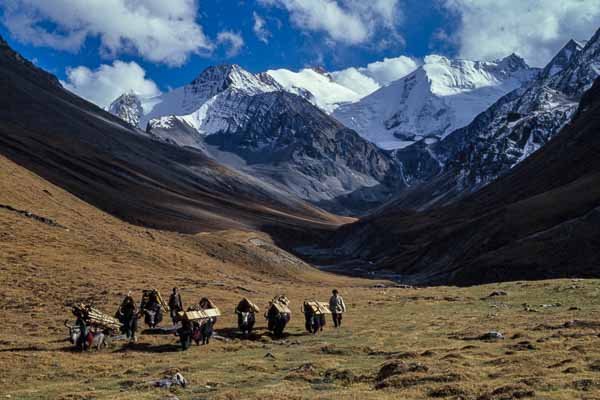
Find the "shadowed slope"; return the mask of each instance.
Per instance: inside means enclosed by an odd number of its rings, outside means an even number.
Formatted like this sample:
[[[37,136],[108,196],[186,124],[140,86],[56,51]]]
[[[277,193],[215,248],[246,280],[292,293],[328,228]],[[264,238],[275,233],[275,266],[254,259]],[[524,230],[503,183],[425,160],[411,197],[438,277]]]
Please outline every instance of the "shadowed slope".
[[[394,207],[384,207],[374,214],[352,225],[342,228],[336,237],[338,249],[351,259],[363,264],[365,259],[373,262],[375,269],[394,270],[403,280],[432,284],[446,283],[469,284],[502,280],[535,279],[578,276],[585,277],[599,276],[600,272],[600,84],[598,80],[582,100],[580,107],[573,120],[560,134],[545,147],[518,166],[509,174],[462,201],[452,205],[421,213],[410,212]]]
[[[142,132],[135,130],[122,121],[63,89],[55,77],[37,68],[17,54],[0,40],[0,153],[92,204],[128,221],[144,225],[185,232],[231,228],[261,229],[273,226],[280,229],[328,228],[340,222],[337,218],[303,202],[292,198],[277,189],[254,178],[235,172],[212,161],[202,153],[154,141]]]

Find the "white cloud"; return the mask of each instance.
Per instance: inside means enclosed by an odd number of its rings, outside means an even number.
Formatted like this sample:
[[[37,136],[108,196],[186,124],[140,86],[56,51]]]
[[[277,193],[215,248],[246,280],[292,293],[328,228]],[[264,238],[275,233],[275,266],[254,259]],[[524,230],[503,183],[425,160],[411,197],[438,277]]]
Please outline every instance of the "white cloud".
[[[458,16],[461,22],[456,39],[460,44],[459,49],[461,57],[472,59],[491,59],[500,58],[514,52],[525,58],[528,63],[535,66],[544,66],[569,39],[588,39],[600,25],[600,0],[443,0],[446,7]]]
[[[239,54],[244,45],[244,41],[242,37],[239,33],[235,33],[230,31],[221,31],[217,36],[217,43],[224,45],[228,47],[226,53],[227,57],[234,57]]]
[[[362,96],[366,95],[376,90],[380,87],[388,84],[407,75],[416,69],[419,64],[414,58],[403,56],[392,58],[385,58],[381,61],[377,61],[369,64],[365,67],[356,68],[352,67],[339,71],[333,72],[331,75],[336,82],[351,89]]]
[[[196,0],[98,0],[2,0],[0,7],[4,12],[2,22],[16,39],[26,43],[74,52],[79,50],[88,37],[98,37],[101,43],[102,54],[113,56],[123,52],[136,53],[148,60],[175,66],[183,64],[192,53],[206,52],[212,50],[212,43],[204,34],[202,28],[196,21],[198,9]],[[48,28],[48,21],[53,28]]]
[[[261,17],[257,12],[253,12],[253,17],[254,21],[253,30],[258,39],[264,43],[267,44],[271,35],[270,31],[266,27],[266,23],[265,19]]]
[[[416,69],[419,64],[414,58],[403,56],[392,58],[385,58],[381,61],[378,61],[368,64],[366,68],[361,68],[362,72],[371,77],[381,84],[386,85],[405,76]]]
[[[102,64],[99,68],[92,70],[85,66],[81,66],[67,69],[67,80],[61,83],[69,90],[90,101],[103,108],[105,108],[120,95],[126,92],[133,92],[143,97],[149,97],[159,95],[160,91],[155,83],[151,79],[146,79],[144,69],[134,62],[124,62],[117,60],[111,65]]]
[[[380,88],[380,85],[373,79],[360,72],[357,68],[351,67],[340,71],[332,72],[331,75],[334,81],[339,84],[352,90],[359,95],[363,97],[371,93]]]
[[[394,28],[400,17],[398,6],[398,0],[371,0],[367,1],[361,0],[258,0],[262,4],[268,6],[275,6],[286,9],[289,13],[292,23],[301,29],[309,31],[325,32],[333,41],[353,45],[365,43],[377,30],[384,28],[392,32],[394,36],[398,36]]]

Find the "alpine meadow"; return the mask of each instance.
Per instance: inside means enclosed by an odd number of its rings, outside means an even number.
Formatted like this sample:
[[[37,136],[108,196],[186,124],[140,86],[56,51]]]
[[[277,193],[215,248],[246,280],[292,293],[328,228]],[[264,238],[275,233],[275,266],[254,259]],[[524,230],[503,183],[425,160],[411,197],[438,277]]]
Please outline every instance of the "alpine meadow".
[[[350,0],[0,0],[0,399],[314,400],[413,399],[495,400],[526,399],[600,399],[600,0],[373,0],[369,2]]]

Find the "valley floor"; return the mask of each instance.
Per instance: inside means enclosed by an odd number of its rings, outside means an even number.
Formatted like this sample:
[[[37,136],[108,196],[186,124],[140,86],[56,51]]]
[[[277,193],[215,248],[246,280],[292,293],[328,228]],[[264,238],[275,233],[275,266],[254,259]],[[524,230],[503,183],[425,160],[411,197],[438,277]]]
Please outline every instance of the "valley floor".
[[[374,287],[380,282],[343,277],[319,271],[273,245],[268,236],[252,232],[230,231],[185,235],[131,226],[94,208],[0,156],[0,399],[163,399],[175,396],[180,399],[405,399],[448,398],[485,399],[538,398],[553,399],[600,398],[600,280],[519,282],[464,288],[392,288]],[[209,296],[224,312],[215,329],[229,341],[213,340],[210,345],[181,352],[175,337],[141,335],[137,344],[126,346],[120,341],[99,352],[76,353],[67,341],[63,320],[72,320],[69,305],[79,301],[90,302],[111,315],[129,289],[139,298],[142,289],[156,287],[166,296],[172,286],[180,286],[185,305],[197,301],[202,296]],[[245,341],[236,336],[233,309],[243,295],[262,306],[277,293],[285,293],[292,301],[293,319],[283,340],[274,340],[266,334],[264,320],[259,317],[257,335]],[[334,330],[330,322],[323,333],[314,336],[304,333],[300,304],[307,297],[326,301],[333,286],[339,288],[349,307],[342,329]],[[186,388],[160,389],[150,383],[178,370],[190,381]],[[503,340],[480,340],[479,336],[491,331],[502,332]],[[492,291],[506,290],[507,296],[487,297]]]
[[[519,282],[460,289],[447,287],[422,289],[374,288],[358,285],[340,287],[350,308],[342,328],[334,331],[330,323],[323,333],[312,336],[303,331],[301,313],[296,312],[285,339],[273,340],[266,334],[261,317],[256,335],[249,339],[241,339],[230,329],[236,325],[231,311],[239,294],[234,291],[210,291],[226,315],[218,321],[217,332],[231,341],[214,340],[207,346],[193,347],[186,352],[180,351],[175,336],[141,336],[137,344],[128,346],[116,341],[109,349],[81,354],[72,351],[60,322],[69,317],[67,309],[45,309],[18,298],[9,304],[3,299],[3,325],[22,326],[26,332],[2,330],[0,337],[0,385],[6,398],[29,399],[162,399],[173,393],[180,399],[327,399],[450,398],[485,399],[538,398],[552,399],[597,398],[600,388],[600,318],[596,318],[600,303],[600,281],[557,280],[531,283]],[[295,312],[304,297],[326,298],[329,285],[291,285],[287,290]],[[150,382],[180,371],[189,381],[187,388],[165,389],[153,387]],[[267,284],[253,287],[252,298],[263,305],[276,288]],[[481,340],[477,337],[490,331],[500,331],[506,338],[499,340]],[[503,289],[509,295],[487,298],[490,292]],[[22,307],[28,309],[24,315],[15,311]],[[114,309],[104,303],[102,309]]]

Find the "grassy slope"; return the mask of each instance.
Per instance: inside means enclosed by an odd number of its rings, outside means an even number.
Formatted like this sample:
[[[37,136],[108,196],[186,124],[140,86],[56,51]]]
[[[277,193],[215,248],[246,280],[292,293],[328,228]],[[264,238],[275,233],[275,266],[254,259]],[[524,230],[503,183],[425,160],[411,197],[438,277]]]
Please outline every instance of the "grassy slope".
[[[358,399],[430,398],[434,395],[469,398],[510,398],[522,393],[550,399],[593,398],[600,387],[598,326],[553,329],[572,319],[589,320],[600,305],[600,281],[553,281],[530,283],[509,283],[468,288],[374,289],[371,282],[348,279],[321,273],[268,244],[269,238],[256,233],[232,231],[187,235],[151,230],[129,225],[101,212],[7,160],[0,157],[0,202],[56,221],[64,227],[54,227],[8,210],[0,209],[0,302],[2,321],[0,332],[0,393],[19,399],[161,399],[170,391],[151,387],[148,382],[178,368],[190,382],[189,388],[172,390],[180,399],[289,398]],[[138,344],[123,350],[121,342],[102,352],[80,354],[70,351],[62,321],[71,317],[65,302],[89,299],[111,314],[126,291],[156,286],[165,294],[172,285],[182,286],[184,299],[190,302],[208,294],[225,312],[217,326],[221,335],[233,336],[234,317],[230,311],[241,296],[247,295],[262,305],[276,292],[285,291],[293,301],[294,315],[286,340],[274,341],[264,334],[264,321],[259,319],[257,340],[212,341],[211,345],[180,353],[174,336],[142,336]],[[326,299],[331,286],[340,287],[350,307],[343,330],[333,331],[329,325],[323,335],[313,336],[303,334],[299,303],[305,296]],[[384,363],[394,363],[414,369],[381,381],[375,376]],[[494,329],[503,332],[508,338],[499,342],[461,340]],[[480,299],[499,287],[508,291],[510,296],[484,300]],[[526,312],[521,303],[529,303],[540,312]],[[539,307],[559,301],[561,307]],[[264,358],[270,351],[276,358]]]

